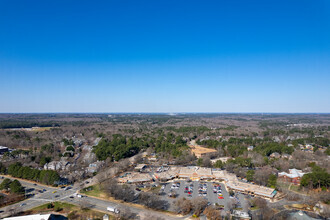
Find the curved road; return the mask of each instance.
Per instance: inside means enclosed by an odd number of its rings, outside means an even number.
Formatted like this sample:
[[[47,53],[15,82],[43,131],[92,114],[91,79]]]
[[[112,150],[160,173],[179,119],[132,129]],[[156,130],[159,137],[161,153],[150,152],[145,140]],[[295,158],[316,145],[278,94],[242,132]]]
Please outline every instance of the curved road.
[[[35,195],[27,199],[15,204],[1,208],[0,218],[3,218],[9,215],[8,210],[12,208],[15,209],[19,208],[22,211],[26,211],[33,208],[50,202],[59,201],[64,202],[71,203],[75,205],[79,205],[83,203],[92,204],[92,208],[105,213],[112,215],[114,213],[107,212],[106,209],[109,206],[117,206],[121,208],[129,209],[131,212],[135,213],[139,216],[144,216],[146,215],[164,218],[165,219],[183,219],[186,217],[181,217],[165,213],[143,208],[132,206],[128,204],[122,203],[117,203],[112,201],[108,201],[91,197],[85,196],[82,198],[75,197],[75,193],[80,190],[77,186],[67,190],[61,188],[57,188],[43,185],[20,179],[18,179],[28,192],[27,194],[35,194]],[[36,190],[43,190],[43,189],[47,191],[40,193]],[[8,178],[8,177],[0,175],[1,177]],[[0,178],[0,182],[4,181]],[[10,179],[16,179],[11,177],[10,177]]]

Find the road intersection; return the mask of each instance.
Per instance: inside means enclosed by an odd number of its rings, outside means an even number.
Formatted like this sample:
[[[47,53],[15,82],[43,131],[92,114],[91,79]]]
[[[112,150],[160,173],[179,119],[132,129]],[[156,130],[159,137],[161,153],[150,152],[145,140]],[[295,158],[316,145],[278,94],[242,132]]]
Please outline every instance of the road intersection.
[[[69,203],[80,206],[83,203],[89,204],[91,208],[100,211],[104,213],[112,214],[114,213],[110,213],[106,210],[108,206],[116,206],[120,209],[127,209],[139,216],[143,216],[147,215],[151,216],[160,217],[166,219],[184,219],[184,217],[177,216],[144,208],[135,206],[130,204],[111,201],[96,198],[87,196],[84,196],[80,198],[77,195],[80,189],[77,185],[73,186],[69,189],[65,188],[57,188],[43,185],[29,181],[18,179],[25,188],[27,192],[28,199],[22,201],[18,203],[1,208],[0,218],[6,217],[10,214],[7,210],[14,209],[18,209],[21,211],[26,211],[36,207],[47,203],[56,201]],[[3,176],[4,178],[8,178],[7,176]],[[11,180],[16,179],[14,178],[10,178]],[[3,179],[2,178],[0,181],[1,183]],[[43,191],[45,192],[38,192]]]

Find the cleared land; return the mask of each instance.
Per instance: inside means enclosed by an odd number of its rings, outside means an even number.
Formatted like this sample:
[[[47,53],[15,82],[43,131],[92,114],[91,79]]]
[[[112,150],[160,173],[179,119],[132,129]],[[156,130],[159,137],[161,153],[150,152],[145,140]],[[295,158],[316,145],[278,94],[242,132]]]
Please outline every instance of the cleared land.
[[[212,153],[216,153],[217,151],[218,150],[203,147],[199,145],[198,145],[193,141],[188,145],[190,148],[192,153],[194,153],[197,158],[199,158],[205,155]]]

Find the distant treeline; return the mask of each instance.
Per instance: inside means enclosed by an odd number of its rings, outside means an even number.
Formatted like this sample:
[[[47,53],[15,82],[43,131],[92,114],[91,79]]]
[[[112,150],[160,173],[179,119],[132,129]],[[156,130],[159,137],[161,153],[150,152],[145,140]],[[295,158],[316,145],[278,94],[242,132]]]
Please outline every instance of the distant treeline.
[[[0,121],[0,127],[1,129],[18,128],[23,128],[40,127],[51,127],[60,126],[60,124],[55,122],[39,122],[21,121]]]
[[[41,170],[32,168],[25,166],[23,166],[20,162],[16,162],[16,163],[9,165],[7,169],[1,162],[0,165],[0,173],[5,174],[7,174],[17,178],[21,178],[29,180],[37,181],[38,182],[49,185],[55,185],[59,180],[60,182],[60,177],[58,173],[56,171],[50,170]]]

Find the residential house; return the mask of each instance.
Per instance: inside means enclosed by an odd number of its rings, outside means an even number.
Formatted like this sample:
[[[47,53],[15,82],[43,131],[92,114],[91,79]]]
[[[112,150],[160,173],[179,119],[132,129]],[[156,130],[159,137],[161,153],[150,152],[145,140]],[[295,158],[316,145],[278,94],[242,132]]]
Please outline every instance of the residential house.
[[[143,172],[147,166],[146,164],[139,164],[133,169],[138,172]]]
[[[0,146],[0,154],[4,154],[4,153],[9,151],[9,148],[8,147]]]
[[[283,153],[281,157],[285,159],[292,159],[292,155],[291,155],[284,153],[284,155]]]
[[[71,164],[67,161],[63,160],[59,161],[51,161],[50,163],[46,163],[44,166],[44,169],[47,170],[68,170],[68,169],[70,165]]]
[[[303,151],[311,153],[315,152],[314,151],[314,146],[310,144],[305,144],[307,145],[300,145],[300,149]]]
[[[98,172],[100,168],[104,163],[104,161],[96,161],[96,162],[89,164],[88,169],[87,167],[87,172],[92,173]]]
[[[249,151],[253,151],[254,147],[255,146],[248,146],[247,149]]]
[[[296,185],[300,185],[300,182],[302,177],[305,173],[301,170],[295,169],[289,169],[289,173],[284,172],[278,173],[278,178],[283,181],[292,183]]]
[[[247,220],[251,219],[250,215],[246,212],[238,210],[233,210],[231,214],[232,219],[231,217],[231,219],[236,220]]]
[[[278,159],[282,156],[277,152],[272,153],[269,157],[271,158],[275,158]]]

